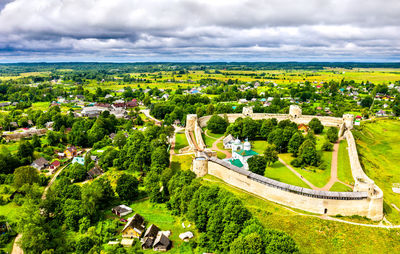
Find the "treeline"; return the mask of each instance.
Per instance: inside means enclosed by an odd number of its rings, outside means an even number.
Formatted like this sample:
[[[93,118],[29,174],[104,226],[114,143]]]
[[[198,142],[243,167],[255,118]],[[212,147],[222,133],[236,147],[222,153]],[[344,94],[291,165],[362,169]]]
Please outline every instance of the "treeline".
[[[251,214],[244,206],[243,203],[232,194],[218,187],[202,185],[193,172],[179,170],[175,171],[171,168],[167,168],[160,174],[149,174],[145,179],[146,190],[150,193],[150,198],[152,202],[166,202],[169,209],[175,214],[187,217],[191,221],[193,221],[200,233],[196,241],[191,242],[193,248],[197,248],[201,252],[228,253],[296,253],[298,250],[296,244],[290,236],[283,232],[264,228]]]

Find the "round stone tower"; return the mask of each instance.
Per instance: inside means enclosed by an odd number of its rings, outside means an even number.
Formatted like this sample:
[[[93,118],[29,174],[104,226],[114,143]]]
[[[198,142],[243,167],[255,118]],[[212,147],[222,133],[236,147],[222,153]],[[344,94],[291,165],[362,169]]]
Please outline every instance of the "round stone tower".
[[[289,116],[292,118],[298,118],[302,116],[302,109],[297,105],[290,105],[289,112]]]
[[[199,156],[195,156],[197,157],[193,160],[193,171],[197,176],[198,177],[202,177],[208,174],[208,162],[207,158],[200,155]]]

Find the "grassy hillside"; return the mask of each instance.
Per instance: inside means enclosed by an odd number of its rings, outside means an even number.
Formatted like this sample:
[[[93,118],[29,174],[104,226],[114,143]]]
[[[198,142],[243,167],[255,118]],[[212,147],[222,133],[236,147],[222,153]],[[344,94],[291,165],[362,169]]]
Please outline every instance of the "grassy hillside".
[[[391,222],[396,224],[400,224],[400,213],[392,204],[400,208],[400,194],[397,194],[392,191],[392,187],[394,183],[400,183],[400,126],[400,121],[394,120],[381,120],[374,122],[368,122],[357,128],[357,130],[353,131],[356,139],[358,151],[360,155],[360,160],[364,169],[366,174],[384,191],[384,210],[386,214],[386,218]]]
[[[217,178],[207,175],[202,183],[210,185],[217,185],[230,191],[236,195],[254,215],[260,220],[263,225],[267,227],[284,231],[293,237],[299,247],[301,253],[400,253],[400,230],[391,230],[353,225],[339,222],[324,220],[314,215],[303,212],[298,213],[295,211],[269,201],[265,200],[254,195],[226,184]]]

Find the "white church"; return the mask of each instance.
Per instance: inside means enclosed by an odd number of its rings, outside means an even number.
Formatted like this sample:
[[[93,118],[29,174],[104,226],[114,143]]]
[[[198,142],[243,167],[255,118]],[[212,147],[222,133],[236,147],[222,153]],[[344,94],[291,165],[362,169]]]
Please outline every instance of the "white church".
[[[251,149],[251,144],[248,140],[247,138],[245,142],[241,142],[241,140],[237,138],[236,140],[232,139],[229,143],[229,148],[232,148],[232,158],[227,159],[227,161],[231,163],[232,165],[248,170],[248,165],[247,160],[253,156],[259,154]]]

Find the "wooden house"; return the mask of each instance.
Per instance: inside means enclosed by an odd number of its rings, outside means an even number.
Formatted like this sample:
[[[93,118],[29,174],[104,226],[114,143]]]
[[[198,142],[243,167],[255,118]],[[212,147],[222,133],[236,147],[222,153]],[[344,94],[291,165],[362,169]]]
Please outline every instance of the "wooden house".
[[[144,249],[151,249],[153,246],[155,240],[160,230],[159,229],[156,225],[152,224],[146,231],[141,241],[142,243],[141,247]]]
[[[65,156],[69,159],[71,159],[75,156],[77,155],[77,150],[73,145],[72,147],[68,147],[64,152]]]
[[[169,250],[171,246],[171,242],[168,237],[161,233],[160,232],[154,242],[153,249],[155,251],[165,251]]]
[[[140,238],[145,230],[144,222],[144,218],[138,214],[135,214],[133,217],[129,218],[127,223],[121,232],[123,238]]]

